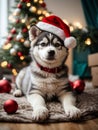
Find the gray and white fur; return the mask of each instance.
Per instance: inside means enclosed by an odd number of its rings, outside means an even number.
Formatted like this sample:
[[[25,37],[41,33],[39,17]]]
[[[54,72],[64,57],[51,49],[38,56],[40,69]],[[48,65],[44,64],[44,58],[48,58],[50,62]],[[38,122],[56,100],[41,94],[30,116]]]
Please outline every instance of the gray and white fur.
[[[46,99],[49,100],[54,96],[57,96],[62,105],[67,116],[69,116],[73,118],[75,118],[79,117],[80,113],[80,110],[75,106],[76,100],[76,99],[73,95],[72,91],[70,90],[69,89],[68,80],[68,76],[66,66],[64,65],[68,55],[68,50],[64,45],[63,41],[55,35],[51,33],[44,31],[40,30],[38,27],[34,26],[32,26],[29,32],[29,36],[31,43],[30,54],[32,58],[32,60],[31,64],[27,67],[23,68],[19,73],[16,79],[16,82],[17,88],[14,93],[14,95],[18,97],[19,96],[26,95],[28,102],[30,102],[31,105],[33,110],[32,112],[32,116],[36,121],[40,120],[44,120],[49,117],[49,112],[46,106]],[[38,64],[39,64],[45,68],[51,69],[56,68],[61,68],[59,72],[51,73],[40,68]]]

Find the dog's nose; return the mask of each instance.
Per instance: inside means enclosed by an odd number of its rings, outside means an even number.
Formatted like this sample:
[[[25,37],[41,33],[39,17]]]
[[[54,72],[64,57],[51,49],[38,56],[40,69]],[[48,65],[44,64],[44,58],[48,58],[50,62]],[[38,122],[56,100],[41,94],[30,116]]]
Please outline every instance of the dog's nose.
[[[49,56],[54,56],[55,55],[55,51],[53,50],[51,50],[48,52]]]

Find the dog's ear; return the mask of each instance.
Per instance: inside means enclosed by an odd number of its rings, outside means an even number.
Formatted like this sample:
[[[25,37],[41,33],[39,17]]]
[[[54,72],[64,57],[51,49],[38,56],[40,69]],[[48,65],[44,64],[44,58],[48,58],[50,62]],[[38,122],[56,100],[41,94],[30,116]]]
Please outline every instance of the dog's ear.
[[[30,28],[29,33],[29,40],[32,41],[41,33],[41,30],[36,26],[34,25]]]

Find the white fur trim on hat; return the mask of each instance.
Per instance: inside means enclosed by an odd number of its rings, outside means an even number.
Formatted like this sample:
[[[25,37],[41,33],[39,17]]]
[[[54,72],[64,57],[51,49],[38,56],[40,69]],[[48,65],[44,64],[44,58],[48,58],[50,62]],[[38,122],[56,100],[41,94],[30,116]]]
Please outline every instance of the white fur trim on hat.
[[[63,30],[53,25],[43,22],[38,22],[36,26],[40,28],[42,30],[50,32],[56,35],[62,39],[63,41],[65,38],[65,34]]]
[[[74,48],[76,45],[76,39],[75,38],[71,36],[72,37],[69,37],[65,38],[64,43],[64,45],[68,48]]]

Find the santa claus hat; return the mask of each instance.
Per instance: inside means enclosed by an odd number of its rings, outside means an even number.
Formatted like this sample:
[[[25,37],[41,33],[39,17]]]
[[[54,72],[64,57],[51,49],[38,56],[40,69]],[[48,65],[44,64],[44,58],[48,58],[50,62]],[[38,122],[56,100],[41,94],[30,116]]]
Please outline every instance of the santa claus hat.
[[[65,47],[70,48],[74,48],[76,45],[76,39],[74,37],[70,36],[70,32],[69,28],[59,17],[52,15],[44,18],[43,19],[43,20],[39,22],[38,22],[36,26],[42,30],[50,32],[56,35],[64,41],[64,43]]]

